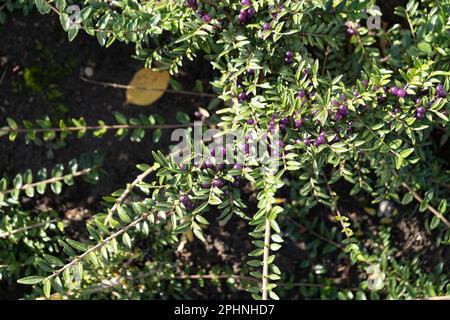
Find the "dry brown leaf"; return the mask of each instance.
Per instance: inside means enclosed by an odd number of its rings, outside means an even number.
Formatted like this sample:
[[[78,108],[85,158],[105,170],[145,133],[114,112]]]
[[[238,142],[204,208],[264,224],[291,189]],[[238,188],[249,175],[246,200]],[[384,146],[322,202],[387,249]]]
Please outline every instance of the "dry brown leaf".
[[[134,76],[132,80],[129,85],[131,88],[127,89],[126,98],[126,103],[142,106],[148,106],[156,101],[161,98],[165,91],[168,87],[170,78],[169,73],[165,71],[161,72],[157,71],[153,71],[149,69],[140,69]]]

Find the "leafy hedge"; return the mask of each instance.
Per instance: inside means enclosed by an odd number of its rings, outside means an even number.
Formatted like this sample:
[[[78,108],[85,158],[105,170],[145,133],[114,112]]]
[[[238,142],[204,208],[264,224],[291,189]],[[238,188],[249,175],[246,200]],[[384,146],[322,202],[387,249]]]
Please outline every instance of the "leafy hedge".
[[[124,297],[159,298],[161,292],[183,298],[185,282],[179,278],[169,252],[189,230],[200,240],[204,240],[204,229],[209,223],[204,214],[217,209],[219,225],[224,225],[231,219],[242,219],[248,223],[254,249],[249,255],[247,272],[252,278],[239,278],[255,299],[277,299],[293,286],[290,276],[276,266],[277,254],[287,236],[296,240],[301,236],[295,223],[300,223],[307,233],[319,235],[325,244],[313,242],[308,249],[312,256],[338,251],[339,260],[348,254],[354,267],[366,277],[359,278],[356,290],[340,288],[328,280],[316,266],[303,265],[309,272],[308,281],[319,283],[320,289],[300,285],[302,297],[341,298],[409,298],[450,294],[450,286],[443,262],[427,273],[420,269],[417,259],[412,262],[398,256],[390,241],[390,227],[379,225],[377,236],[355,233],[351,220],[340,204],[340,187],[344,182],[351,185],[350,196],[366,195],[375,204],[389,200],[401,206],[417,201],[421,212],[427,212],[427,227],[434,233],[438,247],[448,245],[450,238],[447,204],[449,197],[448,160],[439,157],[448,139],[450,26],[450,1],[409,1],[406,6],[394,8],[403,24],[388,25],[381,19],[383,28],[370,30],[366,26],[367,19],[376,15],[375,1],[324,1],[225,0],[221,1],[96,1],[35,0],[36,6],[41,13],[57,13],[70,41],[81,32],[94,36],[102,47],[117,41],[135,44],[136,58],[142,59],[147,67],[178,73],[187,59],[194,60],[201,56],[209,62],[218,74],[211,82],[221,101],[210,109],[216,114],[209,119],[218,126],[221,135],[235,132],[252,133],[239,148],[247,149],[251,141],[280,138],[276,143],[282,149],[267,163],[254,163],[215,165],[213,157],[195,163],[195,152],[182,164],[175,162],[173,156],[154,153],[155,164],[139,164],[142,174],[125,188],[105,197],[105,211],[90,218],[86,226],[90,236],[87,243],[61,237],[53,244],[35,252],[44,254],[33,262],[38,269],[35,274],[21,279],[20,283],[37,285],[33,295],[87,297],[103,292],[95,284],[103,281],[103,287],[122,285]],[[10,249],[18,237],[37,239],[36,235],[27,231],[16,236],[12,230],[32,223],[21,210],[20,195],[33,196],[35,186],[40,194],[45,187],[32,184],[32,175],[28,172],[10,181],[4,178],[0,184],[2,225],[9,240],[0,244]],[[58,139],[56,131],[66,135],[76,130],[81,138],[87,129],[100,133],[110,130],[147,130],[156,124],[146,118],[135,122],[118,115],[119,128],[104,123],[93,128],[82,120],[55,128],[50,118],[36,126],[26,121],[21,125],[11,119],[2,131],[13,140],[24,131],[30,141],[40,132],[45,132],[45,139]],[[340,232],[307,215],[318,205],[329,207],[335,216]],[[254,189],[258,205],[256,210],[249,210],[241,190],[245,183]],[[141,256],[149,250],[153,256],[140,268],[126,269],[131,255]],[[51,184],[53,192],[61,192],[61,182],[39,175],[38,182]],[[138,190],[145,195],[140,200],[126,201],[129,195]],[[131,285],[135,279],[145,278],[145,289]],[[236,281],[230,270],[224,270],[230,286]],[[371,239],[369,246],[358,241],[363,236]],[[74,10],[66,11],[73,4],[80,8],[79,17]],[[281,163],[276,172],[272,170],[272,160]],[[40,235],[41,242],[52,241],[53,237]],[[289,195],[286,203],[279,200],[280,193]],[[61,169],[51,177],[64,177]],[[222,277],[213,273],[213,281]],[[434,137],[440,132],[440,142]]]

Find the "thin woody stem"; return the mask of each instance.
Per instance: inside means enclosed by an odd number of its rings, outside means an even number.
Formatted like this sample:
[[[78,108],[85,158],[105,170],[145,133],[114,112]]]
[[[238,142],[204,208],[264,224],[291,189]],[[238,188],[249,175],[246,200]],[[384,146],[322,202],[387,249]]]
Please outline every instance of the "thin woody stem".
[[[264,242],[263,263],[262,285],[262,300],[267,300],[268,298],[268,292],[267,288],[268,286],[269,266],[268,262],[269,258],[270,248],[270,242],[271,228],[269,219],[266,216],[265,225]]]
[[[54,219],[47,221],[31,225],[23,227],[7,232],[0,233],[0,239],[7,238],[15,234],[23,232],[29,230],[39,228],[46,225],[50,223],[62,221],[61,219]]]
[[[167,93],[187,95],[205,97],[210,97],[214,98],[218,97],[218,95],[209,93],[205,93],[190,91],[181,90],[167,89],[161,89],[135,86],[119,84],[115,83],[107,82],[92,80],[86,78],[80,75],[80,79],[88,83],[109,87],[121,89],[126,89],[126,90],[130,89],[146,91],[167,92]]]
[[[167,124],[145,125],[109,125],[87,126],[77,127],[55,128],[35,128],[37,129],[29,128],[21,128],[13,129],[5,127],[6,128],[0,128],[0,132],[9,132],[24,133],[33,131],[37,133],[48,132],[64,132],[71,131],[69,132],[86,131],[91,131],[104,129],[108,130],[131,129],[167,129],[186,128],[194,126],[193,122],[188,124]]]
[[[131,184],[129,184],[125,190],[116,201],[113,206],[109,211],[107,216],[104,221],[104,225],[108,224],[114,213],[129,195],[136,186],[137,185],[142,182],[144,178],[145,178],[156,170],[158,169],[159,165],[155,164],[137,177]]]
[[[138,224],[146,219],[152,212],[149,212],[144,214],[140,217],[129,224],[127,226],[112,234],[83,253],[75,258],[69,263],[65,265],[46,278],[46,280],[50,280],[57,277],[61,274],[67,269],[79,263],[84,259],[90,254],[101,248],[108,243],[126,232]]]
[[[16,190],[21,190],[21,191],[25,190],[29,188],[36,187],[42,184],[51,184],[57,182],[63,181],[67,176],[77,177],[86,175],[88,174],[98,167],[92,167],[94,168],[89,168],[76,172],[72,174],[67,174],[60,177],[55,177],[44,180],[38,182],[27,184],[24,185],[17,189],[11,189],[4,191],[0,191],[0,194],[7,194],[11,193]]]
[[[432,213],[442,222],[449,228],[450,228],[450,223],[441,213],[431,206],[427,204],[427,209]],[[406,190],[408,190],[415,199],[420,203],[424,202],[423,201],[423,198],[408,185],[407,183],[403,182],[402,185]]]

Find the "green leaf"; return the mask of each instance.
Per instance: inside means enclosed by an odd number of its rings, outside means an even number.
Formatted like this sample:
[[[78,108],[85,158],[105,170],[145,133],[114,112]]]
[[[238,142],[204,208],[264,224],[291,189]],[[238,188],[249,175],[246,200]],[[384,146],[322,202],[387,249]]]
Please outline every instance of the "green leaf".
[[[132,247],[131,239],[129,235],[126,233],[124,233],[122,237],[123,242],[127,247],[131,249]]]
[[[66,242],[72,247],[77,250],[84,252],[88,250],[89,248],[89,246],[80,242],[70,239],[66,239]]]
[[[51,283],[49,279],[45,279],[47,280],[44,280],[43,284],[43,288],[44,296],[45,294],[46,298],[49,298],[50,297],[51,289]]]
[[[433,217],[430,224],[430,230],[434,230],[439,225],[440,221],[440,219],[438,217],[434,216]]]
[[[27,285],[31,285],[36,284],[41,282],[45,279],[44,277],[36,276],[27,276],[29,277],[22,278],[16,281],[18,282],[18,283]]]
[[[208,225],[209,224],[208,220],[207,220],[203,217],[199,215],[196,215],[195,218],[200,224]]]
[[[43,256],[46,261],[53,265],[60,267],[64,266],[64,263],[62,261],[55,257],[50,255],[44,254]]]
[[[432,49],[431,45],[426,42],[423,41],[418,44],[419,51],[420,50],[425,53],[427,54],[431,54],[432,53]]]
[[[199,239],[204,242],[206,241],[201,230],[202,229],[193,229],[193,232],[195,236]]]
[[[73,41],[77,35],[79,31],[79,28],[75,27],[71,27],[68,32],[68,36],[69,42]]]

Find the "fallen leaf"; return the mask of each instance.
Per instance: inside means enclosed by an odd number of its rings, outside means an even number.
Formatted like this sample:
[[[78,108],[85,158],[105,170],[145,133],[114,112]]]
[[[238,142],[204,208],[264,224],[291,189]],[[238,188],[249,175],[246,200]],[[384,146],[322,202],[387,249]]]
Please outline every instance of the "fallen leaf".
[[[140,69],[134,76],[132,80],[129,85],[131,88],[127,89],[126,98],[126,103],[142,106],[146,106],[150,105],[156,101],[161,98],[168,86],[170,77],[168,72],[165,71],[161,72],[157,71],[153,71],[149,69]]]

